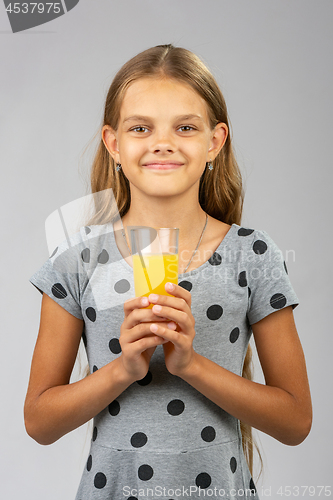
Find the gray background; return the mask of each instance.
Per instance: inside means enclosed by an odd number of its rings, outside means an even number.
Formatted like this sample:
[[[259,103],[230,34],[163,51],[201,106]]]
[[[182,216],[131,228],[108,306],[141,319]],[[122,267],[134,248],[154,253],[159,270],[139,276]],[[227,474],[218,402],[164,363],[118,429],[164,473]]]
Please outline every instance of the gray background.
[[[300,301],[295,317],[306,358],[314,408],[313,428],[307,439],[297,447],[287,446],[256,430],[264,460],[264,475],[256,485],[263,500],[262,487],[271,489],[271,498],[283,498],[276,493],[279,487],[332,486],[332,341],[330,316],[332,312],[331,205],[332,175],[332,2],[323,0],[240,0],[170,1],[126,0],[81,1],[71,12],[49,23],[21,33],[12,34],[4,8],[0,6],[1,96],[1,254],[1,374],[0,495],[7,500],[73,500],[87,456],[89,442],[87,424],[67,435],[51,446],[40,446],[24,432],[23,407],[33,350],[38,332],[41,296],[27,280],[49,258],[44,229],[45,219],[57,208],[86,194],[93,149],[84,150],[99,128],[107,90],[115,73],[126,60],[150,46],[170,42],[196,52],[212,70],[224,93],[230,114],[235,148],[244,178],[246,190],[243,225],[266,230],[286,255],[290,277]],[[257,364],[256,381],[264,380]]]

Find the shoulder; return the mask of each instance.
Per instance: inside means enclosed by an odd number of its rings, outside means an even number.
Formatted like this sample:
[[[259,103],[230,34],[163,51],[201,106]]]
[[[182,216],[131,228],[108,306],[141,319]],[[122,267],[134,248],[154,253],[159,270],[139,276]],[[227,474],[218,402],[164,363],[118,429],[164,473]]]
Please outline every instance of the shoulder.
[[[234,223],[230,225],[223,222],[214,218],[210,217],[211,229],[211,233],[213,237],[220,238],[226,236],[230,232],[236,240],[242,243],[248,243],[254,240],[264,240],[266,239],[272,241],[267,232],[263,230],[247,226]]]
[[[235,249],[240,250],[244,252],[248,251],[253,252],[256,254],[263,254],[270,248],[276,248],[275,243],[265,230],[257,229],[245,225],[241,225],[234,223],[230,225],[216,219],[210,217],[211,228],[207,237],[212,247],[215,245],[216,249],[225,239],[224,245],[227,243]]]
[[[259,255],[263,254],[270,248],[276,248],[276,244],[267,232],[267,231],[260,229],[255,229],[244,225],[240,225],[233,223],[230,230],[233,234],[235,240],[239,242],[240,245],[244,246],[251,247],[254,253]]]
[[[232,264],[249,269],[253,267],[260,267],[283,262],[283,256],[282,252],[275,242],[265,230],[257,229],[243,225],[239,225],[235,223],[230,226],[223,243],[222,249],[225,253],[225,259]]]
[[[92,253],[99,251],[103,246],[105,240],[112,230],[112,224],[105,224],[101,225],[97,225],[83,226],[77,231],[72,234],[67,233],[65,238],[60,241],[49,258],[49,261],[56,267],[65,272],[72,270],[79,273],[78,263],[89,263]]]

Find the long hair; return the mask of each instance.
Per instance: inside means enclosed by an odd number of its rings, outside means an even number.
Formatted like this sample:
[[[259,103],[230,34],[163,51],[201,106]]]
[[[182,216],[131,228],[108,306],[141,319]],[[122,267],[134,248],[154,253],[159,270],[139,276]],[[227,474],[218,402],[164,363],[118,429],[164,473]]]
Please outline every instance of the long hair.
[[[170,78],[191,86],[206,102],[211,129],[213,130],[218,122],[224,122],[230,131],[227,107],[219,86],[211,73],[199,57],[187,49],[167,44],[153,47],[141,52],[123,65],[114,78],[107,94],[102,126],[109,125],[116,131],[118,126],[122,101],[127,88],[134,82],[142,78],[153,77]],[[212,217],[230,225],[234,223],[240,225],[241,221],[244,195],[241,175],[232,146],[229,132],[225,144],[213,162],[213,170],[205,169],[199,182],[199,202],[203,210]],[[93,161],[90,179],[92,194],[111,188],[116,206],[111,205],[108,198],[99,197],[94,216],[88,223],[103,224],[111,221],[117,210],[122,218],[130,208],[131,198],[129,182],[122,170],[116,171],[116,165],[101,139]],[[253,475],[253,448],[257,450],[261,465],[260,476],[263,464],[259,449],[252,436],[252,427],[240,421],[243,449],[252,477]],[[242,377],[253,380],[252,359],[252,349],[248,346],[243,366]]]

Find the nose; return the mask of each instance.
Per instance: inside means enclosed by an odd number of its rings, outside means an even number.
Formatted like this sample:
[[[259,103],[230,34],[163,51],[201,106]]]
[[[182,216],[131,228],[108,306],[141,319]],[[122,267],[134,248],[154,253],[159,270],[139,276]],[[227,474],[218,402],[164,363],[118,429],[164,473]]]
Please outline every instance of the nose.
[[[159,154],[171,153],[175,152],[176,148],[175,142],[174,141],[170,133],[169,133],[165,131],[163,132],[156,132],[152,137],[151,151],[156,154],[161,153]]]

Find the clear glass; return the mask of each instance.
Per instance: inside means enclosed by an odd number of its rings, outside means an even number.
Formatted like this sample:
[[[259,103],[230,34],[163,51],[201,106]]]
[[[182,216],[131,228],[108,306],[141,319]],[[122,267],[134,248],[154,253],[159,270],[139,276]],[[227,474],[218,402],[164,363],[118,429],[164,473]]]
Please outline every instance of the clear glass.
[[[179,228],[155,228],[144,226],[128,226],[130,238],[134,277],[135,296],[147,296],[151,293],[155,293],[161,295],[171,295],[165,291],[165,284],[168,282],[178,284],[178,252]],[[147,308],[152,308],[154,304],[150,304]]]

